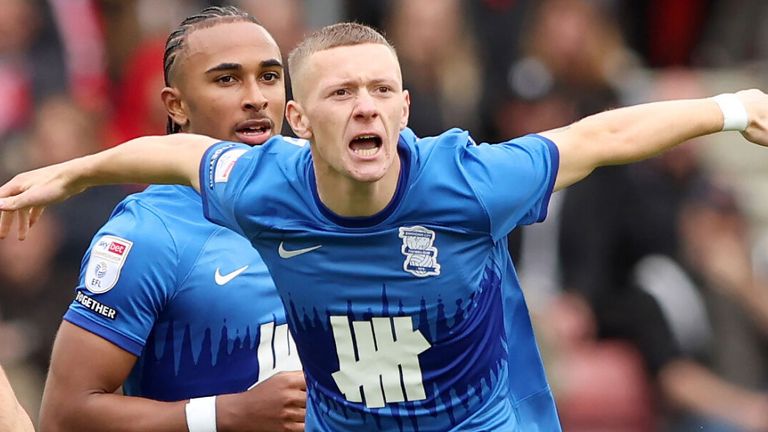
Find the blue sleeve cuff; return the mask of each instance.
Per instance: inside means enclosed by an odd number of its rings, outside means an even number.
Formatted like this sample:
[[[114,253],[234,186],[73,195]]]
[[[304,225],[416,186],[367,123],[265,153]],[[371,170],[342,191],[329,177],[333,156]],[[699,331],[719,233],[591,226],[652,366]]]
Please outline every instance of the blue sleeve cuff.
[[[542,141],[546,144],[550,154],[550,171],[551,173],[544,198],[543,198],[541,207],[538,215],[537,222],[541,222],[545,220],[548,212],[549,201],[553,192],[559,169],[559,150],[555,143],[546,137],[534,133],[534,136]]]
[[[200,193],[202,201],[203,211],[204,216],[208,219],[209,218],[208,203],[208,187],[212,187],[213,181],[213,167],[212,165],[213,161],[209,161],[209,157],[213,149],[218,143],[208,148],[204,153],[200,161],[199,170],[199,175]]]
[[[143,350],[143,345],[136,342],[110,328],[106,327],[99,323],[91,320],[70,308],[64,315],[63,319],[85,330],[97,335],[130,353],[136,356],[140,356]]]
[[[200,194],[202,199],[203,213],[206,219],[210,220],[211,216],[209,212],[209,190],[213,190],[214,187],[215,165],[218,158],[227,148],[234,147],[235,143],[228,143],[225,141],[219,141],[208,148],[204,153],[201,159],[199,167]],[[219,146],[224,143],[229,145],[225,146]],[[217,152],[219,154],[211,154]]]

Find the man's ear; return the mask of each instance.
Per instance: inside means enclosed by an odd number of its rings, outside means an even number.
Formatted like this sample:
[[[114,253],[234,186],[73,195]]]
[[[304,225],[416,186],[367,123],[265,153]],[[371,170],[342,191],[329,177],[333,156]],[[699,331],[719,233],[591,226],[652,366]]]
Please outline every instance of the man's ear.
[[[172,87],[164,87],[161,92],[161,98],[166,110],[166,111],[173,121],[184,129],[184,126],[188,123],[188,118],[184,104],[181,99],[179,90]]]
[[[400,125],[401,130],[407,126],[409,118],[410,108],[410,95],[407,89],[403,91],[404,97],[403,111],[402,113]]]
[[[309,140],[311,139],[313,135],[311,126],[309,120],[305,114],[302,106],[294,100],[289,100],[286,105],[286,111],[285,115],[287,120],[293,131],[298,137]]]

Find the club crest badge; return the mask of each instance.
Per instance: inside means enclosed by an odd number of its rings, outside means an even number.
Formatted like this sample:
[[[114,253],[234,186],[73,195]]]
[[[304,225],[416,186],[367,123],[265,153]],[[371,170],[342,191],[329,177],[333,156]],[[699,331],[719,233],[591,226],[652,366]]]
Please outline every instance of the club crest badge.
[[[92,248],[84,280],[84,284],[87,289],[94,294],[98,294],[106,292],[113,288],[117,282],[123,266],[129,254],[133,244],[131,241],[118,237],[109,235],[105,235],[98,240]]]
[[[403,241],[401,251],[405,257],[403,268],[406,271],[418,277],[423,277],[439,275],[441,266],[437,261],[438,253],[438,249],[433,246],[435,238],[435,232],[421,226],[399,227],[399,236]]]

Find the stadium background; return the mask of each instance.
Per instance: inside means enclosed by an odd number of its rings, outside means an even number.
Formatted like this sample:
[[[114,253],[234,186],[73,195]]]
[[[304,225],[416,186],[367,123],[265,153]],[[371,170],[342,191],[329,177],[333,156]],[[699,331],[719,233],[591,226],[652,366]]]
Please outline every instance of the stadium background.
[[[69,159],[139,135],[164,133],[165,115],[158,96],[162,83],[162,55],[166,34],[184,17],[210,4],[236,4],[257,16],[277,40],[285,56],[305,32],[339,20],[357,20],[383,29],[398,49],[407,87],[412,93],[411,127],[420,135],[430,135],[456,125],[470,130],[478,140],[492,142],[565,124],[602,109],[660,99],[704,96],[735,89],[766,86],[768,51],[768,2],[757,0],[251,0],[224,2],[191,0],[2,0],[0,7],[0,180],[7,180],[16,172]],[[711,185],[673,200],[675,212],[664,217],[676,224],[690,200],[711,211],[712,217],[673,229],[674,244],[689,252],[670,257],[688,272],[684,282],[671,276],[654,285],[683,353],[726,381],[768,402],[768,332],[768,308],[762,309],[764,290],[746,288],[717,279],[731,274],[731,280],[755,279],[758,289],[768,267],[768,151],[744,144],[736,133],[728,133],[705,139],[637,169],[655,173],[661,165],[671,184],[694,175]],[[557,257],[558,233],[567,229],[583,236],[626,236],[628,231],[669,241],[669,233],[623,212],[624,221],[600,221],[619,228],[608,230],[587,211],[570,211],[566,199],[558,193],[548,223],[510,237],[566,430],[585,431],[734,430],[681,408],[655,367],[648,366],[631,341],[600,338],[582,303],[563,293],[569,256]],[[121,198],[141,187],[96,189],[50,210],[26,242],[0,241],[0,359],[26,408],[36,417],[53,336],[64,311],[71,300],[81,257],[91,237]],[[626,196],[611,173],[601,174],[576,196],[599,209],[611,203],[604,191]],[[653,197],[659,190],[642,186],[638,192]],[[569,226],[558,224],[562,202]]]

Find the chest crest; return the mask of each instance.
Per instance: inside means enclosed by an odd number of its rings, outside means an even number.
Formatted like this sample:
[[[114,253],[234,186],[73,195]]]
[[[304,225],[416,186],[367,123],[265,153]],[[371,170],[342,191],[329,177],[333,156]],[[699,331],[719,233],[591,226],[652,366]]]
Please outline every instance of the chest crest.
[[[399,227],[399,236],[402,240],[401,252],[405,257],[403,265],[403,269],[407,272],[419,277],[435,276],[440,274],[440,265],[437,260],[438,256],[438,249],[434,245],[436,235],[435,232],[419,225],[408,227]]]

